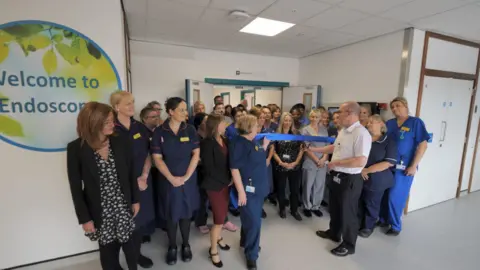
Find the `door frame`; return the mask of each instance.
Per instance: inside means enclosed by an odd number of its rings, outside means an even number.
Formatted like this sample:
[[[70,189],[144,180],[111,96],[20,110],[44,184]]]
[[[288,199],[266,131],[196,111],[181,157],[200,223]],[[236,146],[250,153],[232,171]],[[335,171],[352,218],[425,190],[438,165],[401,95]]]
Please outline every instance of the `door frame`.
[[[249,89],[245,90],[241,90],[240,95],[240,104],[245,98],[245,94],[249,93],[253,93],[254,95],[254,99],[255,103],[256,103],[256,90],[254,89]],[[250,104],[251,108],[255,107],[255,105],[257,104]]]
[[[421,111],[424,80],[426,76],[433,77],[437,77],[450,78],[462,80],[468,80],[473,82],[473,88],[469,111],[467,126],[460,170],[456,195],[456,199],[460,197],[462,182],[467,151],[467,143],[469,139],[473,114],[473,110],[475,105],[475,99],[477,92],[480,62],[480,44],[444,35],[428,31],[425,34],[425,35],[420,77],[416,111],[416,116],[419,117]],[[476,73],[472,74],[430,69],[426,68],[427,57],[428,53],[428,46],[430,38],[433,38],[472,47],[479,49],[479,53],[477,59]],[[470,175],[468,193],[471,192],[472,175]],[[409,199],[403,212],[407,215]],[[474,163],[472,163],[472,171],[474,168]]]

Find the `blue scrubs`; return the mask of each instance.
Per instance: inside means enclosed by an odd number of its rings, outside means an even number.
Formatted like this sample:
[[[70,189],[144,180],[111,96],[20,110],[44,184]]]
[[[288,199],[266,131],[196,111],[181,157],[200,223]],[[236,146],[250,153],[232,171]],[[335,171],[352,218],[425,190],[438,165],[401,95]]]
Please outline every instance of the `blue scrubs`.
[[[163,160],[173,176],[184,176],[187,172],[192,156],[192,151],[199,148],[199,141],[197,133],[193,126],[183,122],[180,127],[177,134],[174,134],[169,125],[169,120],[166,120],[163,124],[155,129],[151,143],[151,150],[152,154],[158,154],[162,155]],[[198,208],[200,199],[197,182],[197,173],[195,171],[185,184],[179,187],[175,187],[159,172],[159,196],[159,212],[163,219],[169,221],[176,223],[181,219],[190,219]]]
[[[369,174],[369,179],[364,182],[362,194],[360,202],[362,217],[362,228],[366,229],[373,230],[379,217],[382,200],[386,190],[390,188],[394,185],[394,168],[390,168],[383,171]],[[387,162],[393,165],[397,165],[397,145],[392,136],[385,135],[377,141],[372,142],[372,145],[366,167],[367,168],[375,164],[382,162]]]
[[[147,127],[141,123],[131,118],[130,128],[128,129],[119,122],[117,118],[115,121],[115,132],[121,136],[127,136],[131,141],[133,146],[134,162],[134,171],[135,177],[139,177],[142,174],[145,162],[149,154],[150,139],[151,135]],[[141,229],[143,235],[150,235],[154,233],[155,227],[154,221],[155,219],[155,212],[152,179],[150,172],[147,181],[148,186],[146,190],[140,192],[140,203],[141,207],[139,212],[135,219],[137,229]]]
[[[269,182],[270,189],[269,192],[272,193],[273,191],[273,187],[274,183],[273,178],[273,169],[272,165],[273,163],[271,159],[270,165],[267,168],[267,175]],[[275,133],[278,126],[277,124],[273,123],[272,122],[269,128],[262,128],[261,133]],[[268,157],[269,153],[268,149],[266,149],[266,157]],[[263,140],[257,143],[263,144]],[[269,145],[269,148],[273,143],[272,141]]]
[[[230,168],[239,170],[245,190],[249,184],[255,188],[254,192],[246,192],[247,198],[247,204],[239,208],[241,221],[242,225],[241,230],[241,244],[245,249],[245,253],[246,259],[254,261],[258,259],[261,227],[261,218],[263,202],[269,191],[269,185],[267,180],[266,157],[266,152],[257,142],[248,140],[242,136],[236,136],[230,143],[229,149],[230,161]]]
[[[225,136],[230,140],[231,140],[235,137],[238,136],[238,132],[236,128],[235,127],[235,123],[231,123],[226,129],[225,132]]]
[[[388,131],[388,135],[392,137],[396,142],[398,151],[397,156],[397,164],[402,164],[408,168],[412,161],[413,162],[416,151],[419,144],[430,139],[430,136],[427,131],[424,122],[420,119],[416,117],[409,117],[403,124],[402,126],[398,127],[397,121],[395,118],[390,120],[386,123]],[[393,230],[397,231],[401,231],[401,219],[409,194],[414,176],[406,176],[404,170],[395,169],[395,183],[388,193],[388,218],[387,222],[391,225]]]

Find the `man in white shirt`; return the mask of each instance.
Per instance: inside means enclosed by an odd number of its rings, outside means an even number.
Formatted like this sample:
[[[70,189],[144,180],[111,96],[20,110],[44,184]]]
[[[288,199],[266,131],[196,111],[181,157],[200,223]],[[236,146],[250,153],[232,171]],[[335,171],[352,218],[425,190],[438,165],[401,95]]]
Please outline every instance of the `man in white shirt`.
[[[310,148],[309,151],[318,152],[328,154],[333,153],[332,160],[328,165],[330,182],[330,200],[329,204],[331,217],[329,229],[326,231],[316,231],[317,236],[337,242],[343,241],[339,246],[331,251],[334,255],[343,257],[355,253],[355,248],[359,227],[359,219],[357,215],[358,209],[358,203],[363,187],[363,181],[361,172],[367,162],[372,142],[371,136],[366,128],[359,123],[360,105],[355,102],[347,102],[342,104],[339,110],[339,122],[343,129],[338,134],[334,144],[325,147],[317,148]]]

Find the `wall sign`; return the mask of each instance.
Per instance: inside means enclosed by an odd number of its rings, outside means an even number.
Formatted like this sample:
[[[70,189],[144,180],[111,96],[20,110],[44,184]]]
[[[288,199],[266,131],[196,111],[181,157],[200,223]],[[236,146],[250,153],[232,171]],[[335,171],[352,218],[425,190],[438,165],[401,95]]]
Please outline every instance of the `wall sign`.
[[[115,67],[109,57],[96,43],[77,31],[62,25],[43,21],[17,21],[0,25],[0,139],[15,146],[35,151],[50,152],[64,151],[68,142],[76,138],[76,120],[78,113],[84,104],[89,101],[95,101],[106,102],[113,91],[122,89],[120,77]]]

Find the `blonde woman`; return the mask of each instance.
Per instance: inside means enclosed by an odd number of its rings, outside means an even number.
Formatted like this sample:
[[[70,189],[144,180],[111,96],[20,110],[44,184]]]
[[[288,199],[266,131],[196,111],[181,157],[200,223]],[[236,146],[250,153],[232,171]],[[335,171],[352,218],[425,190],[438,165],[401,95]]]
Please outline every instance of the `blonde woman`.
[[[136,230],[143,236],[145,241],[149,241],[149,237],[155,232],[155,214],[153,196],[152,180],[150,175],[151,161],[149,153],[150,139],[151,134],[145,125],[133,118],[135,112],[134,103],[134,98],[131,93],[124,91],[118,91],[111,94],[110,98],[110,102],[115,112],[115,132],[129,139],[131,143],[127,147],[132,147],[134,167],[134,175],[138,180],[140,191],[140,203],[142,207],[138,215],[135,220],[136,226]],[[153,266],[153,261],[149,258],[139,253],[138,264],[144,268],[149,268]],[[140,252],[140,241],[137,245],[138,252]]]
[[[390,102],[390,107],[395,118],[390,120],[386,123],[389,135],[396,141],[398,153],[397,158],[397,163],[395,173],[395,185],[389,191],[388,208],[389,212],[389,216],[388,220],[379,220],[383,223],[382,226],[391,226],[386,235],[396,236],[401,232],[401,218],[415,174],[420,163],[427,148],[427,143],[430,138],[424,123],[420,118],[409,116],[409,112],[408,103],[406,99],[402,97],[398,97]]]
[[[387,128],[379,114],[369,117],[368,130],[372,137],[372,145],[366,166],[362,171],[362,176],[364,180],[363,190],[360,202],[360,219],[361,229],[358,235],[367,239],[373,232],[380,213],[380,208],[383,196],[386,190],[394,185],[394,176],[392,168],[397,163],[397,147],[396,143],[392,137],[387,135]]]
[[[259,256],[260,247],[261,215],[263,203],[265,198],[269,192],[268,182],[264,180],[267,178],[266,162],[267,154],[266,150],[270,142],[266,137],[261,145],[254,139],[257,134],[258,120],[254,115],[247,115],[239,118],[236,123],[237,128],[239,135],[234,137],[229,145],[229,155],[230,167],[234,184],[238,193],[238,202],[240,213],[240,217],[242,225],[241,232],[240,246],[244,248],[247,265],[247,269],[252,270],[257,270],[256,262]]]
[[[327,169],[325,165],[328,159],[328,154],[310,152],[306,152],[307,157],[305,158],[302,166],[303,170],[302,180],[303,182],[302,196],[304,209],[303,212],[306,217],[311,217],[312,213],[318,217],[324,216],[320,209],[320,208],[324,195],[325,185],[325,181]],[[328,129],[321,123],[322,117],[326,112],[325,109],[315,109],[310,112],[309,116],[310,124],[301,130],[302,135],[311,136],[319,136],[328,137]],[[328,144],[321,142],[313,142],[309,144],[315,147],[322,147]]]
[[[290,210],[291,214],[297,221],[301,221],[303,217],[298,213],[299,201],[299,193],[301,178],[301,163],[304,152],[303,142],[297,141],[275,141],[272,148],[274,160],[276,161],[277,166],[275,166],[275,176],[274,178],[277,182],[277,196],[279,204],[279,214],[282,219],[286,219],[286,198],[285,193],[287,180],[288,180],[290,191]],[[281,117],[277,133],[282,134],[298,134],[294,127],[294,119],[290,113],[283,113]]]

